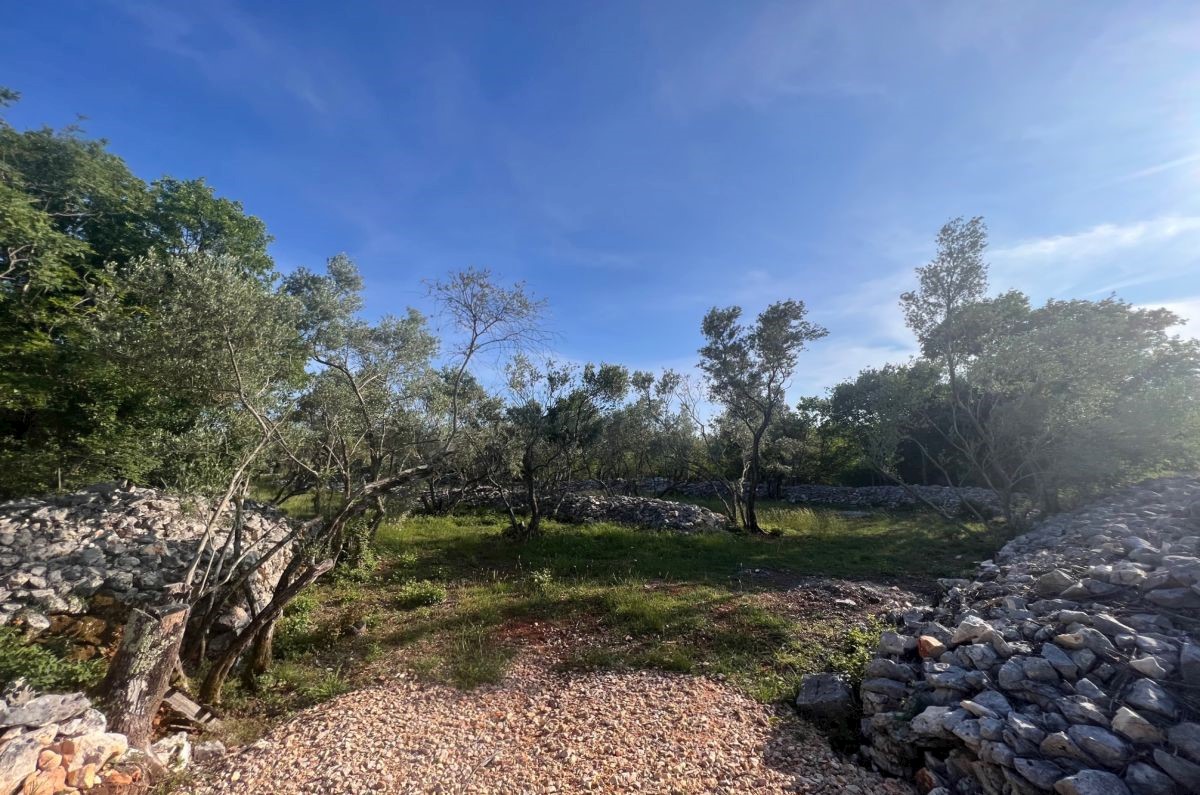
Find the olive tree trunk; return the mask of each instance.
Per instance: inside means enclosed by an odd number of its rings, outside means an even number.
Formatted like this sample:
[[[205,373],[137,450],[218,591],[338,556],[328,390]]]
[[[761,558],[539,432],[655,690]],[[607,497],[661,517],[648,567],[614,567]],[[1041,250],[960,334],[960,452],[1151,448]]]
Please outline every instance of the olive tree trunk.
[[[121,644],[109,668],[104,687],[110,730],[127,736],[130,746],[144,750],[149,747],[152,736],[152,722],[168,690],[188,621],[189,607],[181,603],[172,603],[144,609],[134,608],[124,628]]]

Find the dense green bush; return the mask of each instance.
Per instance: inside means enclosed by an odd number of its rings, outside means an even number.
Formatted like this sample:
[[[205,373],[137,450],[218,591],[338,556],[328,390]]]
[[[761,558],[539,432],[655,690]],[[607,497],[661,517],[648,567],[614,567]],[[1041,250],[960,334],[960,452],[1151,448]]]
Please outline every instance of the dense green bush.
[[[401,609],[413,609],[418,607],[435,605],[445,601],[447,594],[446,588],[442,585],[428,580],[414,580],[399,586],[396,590],[395,606]]]

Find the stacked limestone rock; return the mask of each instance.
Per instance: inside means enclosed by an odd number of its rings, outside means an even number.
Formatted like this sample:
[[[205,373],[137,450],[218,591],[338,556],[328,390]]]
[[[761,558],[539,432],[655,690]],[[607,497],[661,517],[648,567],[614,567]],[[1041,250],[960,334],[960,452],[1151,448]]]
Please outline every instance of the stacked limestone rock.
[[[715,532],[727,529],[728,521],[724,516],[703,507],[688,504],[649,498],[617,496],[601,496],[581,494],[571,494],[565,496],[557,509],[556,517],[562,521],[577,523],[601,521],[635,525],[640,527],[681,532]]]
[[[554,519],[569,523],[611,522],[653,529],[686,533],[722,531],[728,529],[728,520],[724,516],[708,509],[690,504],[650,498],[568,492],[560,495],[542,497],[541,508]],[[504,497],[497,489],[476,489],[460,501],[460,505],[503,509],[505,506]],[[518,494],[516,507],[519,511],[524,507]]]
[[[943,581],[947,597],[939,609],[905,613],[903,631],[887,633],[861,687],[867,743],[863,750],[879,768],[897,775],[912,775],[933,793],[1033,793],[1053,791],[1067,795],[1200,793],[1200,479],[1163,479],[1136,486],[1089,508],[1051,518],[980,566],[975,580]]]
[[[848,508],[877,509],[891,510],[903,508],[918,508],[930,503],[952,514],[971,515],[969,503],[985,514],[999,512],[999,503],[994,492],[983,488],[915,485],[908,488],[893,485],[854,487],[818,485],[794,485],[783,487],[780,493],[783,499],[793,503]],[[703,481],[675,483],[663,478],[647,478],[638,482],[638,489],[644,494],[675,493],[692,498],[710,498],[728,490],[721,482]],[[767,486],[760,484],[757,495],[766,498]],[[617,487],[626,485],[618,481]]]
[[[122,488],[114,484],[101,484],[77,493],[38,499],[23,499],[0,504],[0,624],[20,625],[34,635],[50,628],[53,615],[80,616],[98,594],[127,605],[159,600],[165,586],[179,581],[195,553],[209,507],[204,500],[185,501],[149,488]],[[289,532],[288,520],[276,511],[248,502],[244,514],[244,544],[251,550],[246,563],[257,561],[257,555]],[[287,560],[286,550],[275,556],[249,583],[256,607],[265,606]],[[245,609],[236,606],[224,620],[235,627],[249,619]],[[227,510],[223,527],[228,528],[232,512]],[[222,543],[228,533],[222,532],[217,537]],[[226,549],[226,558],[232,558],[233,549]]]
[[[82,693],[37,695],[25,688],[8,689],[0,703],[0,795],[11,795],[15,792],[42,795],[101,787],[110,792],[112,787],[132,784],[137,771],[132,774],[113,768],[112,764],[120,761],[129,749],[125,735],[106,732],[107,720]]]

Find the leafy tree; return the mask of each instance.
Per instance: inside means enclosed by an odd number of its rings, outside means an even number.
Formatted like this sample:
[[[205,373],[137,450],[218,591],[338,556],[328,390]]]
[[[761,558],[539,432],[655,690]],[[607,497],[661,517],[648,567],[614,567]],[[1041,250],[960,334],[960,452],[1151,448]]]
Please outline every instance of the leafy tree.
[[[987,244],[987,228],[981,216],[967,220],[958,217],[944,224],[937,236],[937,254],[930,263],[916,269],[919,288],[901,295],[901,304],[907,325],[914,331],[927,357],[944,358],[952,384],[956,375],[958,354],[954,338],[936,333],[962,308],[981,299],[987,291],[987,267],[983,257]]]
[[[1184,469],[1195,464],[1200,430],[1198,419],[1200,387],[1200,343],[1171,336],[1167,331],[1181,320],[1166,310],[1139,309],[1112,297],[1099,301],[1053,301],[1014,318],[1012,296],[1001,296],[1009,322],[1004,333],[989,335],[962,371],[966,385],[956,402],[962,422],[943,428],[946,436],[980,480],[996,490],[1011,518],[1015,515],[1014,495],[1028,493],[1046,510],[1057,510],[1061,492],[1083,494],[1162,467]],[[992,302],[979,302],[978,313],[993,317],[998,314]]]
[[[641,479],[651,475],[665,476],[669,483],[686,480],[689,474],[688,458],[696,441],[690,424],[673,406],[679,375],[668,369],[657,377],[651,372],[635,371],[630,376],[630,400],[606,414],[601,436],[585,464],[588,474],[602,483],[620,481],[630,493],[636,494]]]
[[[941,229],[936,259],[918,270],[919,289],[901,297],[907,320],[921,344],[923,357],[911,366],[864,371],[855,383],[840,385],[832,395],[832,417],[854,430],[874,469],[903,484],[902,459],[911,454],[921,461],[923,477],[928,483],[930,468],[943,483],[976,483],[995,490],[1008,520],[1021,523],[1030,504],[1057,511],[1062,494],[1080,495],[1162,467],[1185,468],[1196,460],[1200,346],[1168,334],[1179,319],[1165,310],[1140,310],[1113,297],[1100,301],[1052,301],[1036,309],[1020,291],[987,298],[986,229],[981,219],[954,219]]]
[[[249,274],[261,277],[268,276],[274,270],[274,264],[266,249],[272,240],[261,220],[246,213],[240,202],[216,196],[213,188],[202,179],[184,181],[164,176],[148,187],[149,206],[142,221],[146,250],[167,255],[219,255],[235,262]]]
[[[491,458],[495,465],[491,481],[505,496],[508,506],[511,534],[518,539],[527,539],[538,535],[544,512],[543,498],[548,484],[568,478],[588,448],[601,437],[605,411],[610,411],[627,393],[629,374],[625,368],[615,365],[587,365],[581,369],[550,361],[539,367],[522,355],[517,355],[508,365],[508,383],[511,399],[505,414],[505,427],[493,442]],[[518,517],[518,504],[509,493],[507,479],[515,476],[522,487],[522,506],[528,517],[527,522]]]
[[[387,320],[373,326],[358,322],[356,292],[361,282],[349,259],[334,257],[324,277],[303,271],[285,282],[283,293],[298,300],[303,308],[299,326],[318,372],[313,382],[332,393],[319,398],[333,423],[329,446],[346,448],[337,454],[342,462],[360,461],[352,483],[328,515],[319,516],[294,531],[294,538],[302,541],[284,570],[270,601],[215,659],[201,686],[200,696],[211,704],[219,700],[223,684],[240,656],[250,648],[252,662],[269,661],[274,625],[286,606],[355,546],[362,519],[371,510],[382,516],[384,499],[399,490],[410,489],[437,472],[452,455],[470,412],[464,410],[470,364],[481,351],[494,350],[534,332],[538,304],[528,299],[520,285],[502,289],[485,272],[451,275],[444,291],[434,289],[440,308],[454,326],[466,331],[446,366],[452,376],[440,379],[427,367],[434,348],[420,318],[411,311],[403,321]],[[295,445],[283,432],[283,416],[276,420],[243,391],[243,407],[289,461],[319,484],[323,475],[322,460],[306,460],[304,453],[321,447]],[[245,572],[226,585],[226,593],[235,593],[249,575]],[[487,323],[473,322],[487,316]]]
[[[731,419],[743,425],[750,439],[745,449],[746,493],[744,525],[747,530],[760,530],[755,509],[757,485],[761,480],[761,449],[764,436],[785,403],[786,392],[797,365],[799,354],[807,344],[826,336],[827,330],[806,320],[806,310],[802,302],[788,300],[772,304],[759,315],[753,328],[739,324],[741,308],[712,309],[703,320],[702,331],[707,343],[700,350],[700,366],[706,376],[710,397],[722,406]]]
[[[163,477],[163,439],[184,433],[189,418],[203,414],[204,406],[183,407],[177,399],[143,382],[131,381],[93,335],[92,315],[111,310],[96,303],[101,297],[128,309],[132,300],[111,290],[114,278],[151,256],[157,261],[170,254],[227,253],[260,278],[269,278],[270,264],[262,222],[243,214],[239,204],[215,197],[204,183],[164,180],[149,186],[132,174],[121,159],[107,151],[105,142],[86,138],[77,127],[20,131],[0,119],[0,356],[5,364],[0,373],[0,494],[26,493],[120,476],[143,480]],[[0,105],[16,100],[15,92],[4,92]]]

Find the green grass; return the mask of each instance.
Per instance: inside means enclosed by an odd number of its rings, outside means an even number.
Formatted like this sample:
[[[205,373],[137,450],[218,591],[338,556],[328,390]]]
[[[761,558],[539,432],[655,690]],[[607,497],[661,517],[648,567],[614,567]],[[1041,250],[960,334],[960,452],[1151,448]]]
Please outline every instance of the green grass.
[[[995,549],[1002,539],[980,528],[968,532],[935,516],[917,512],[874,513],[867,517],[845,517],[838,512],[767,503],[760,518],[765,529],[779,533],[767,536],[724,533],[693,535],[648,532],[614,524],[568,525],[546,522],[543,536],[523,545],[506,543],[497,536],[507,520],[499,514],[483,512],[458,516],[415,516],[402,525],[382,527],[378,542],[383,557],[406,555],[412,576],[435,578],[437,572],[475,579],[493,573],[544,570],[556,578],[611,580],[615,578],[661,579],[724,583],[748,570],[759,569],[846,578],[933,577],[964,573]]]
[[[426,678],[466,689],[501,680],[515,655],[550,624],[580,638],[562,665],[573,670],[648,668],[721,676],[762,702],[791,697],[804,673],[835,669],[859,676],[883,627],[869,621],[848,619],[825,604],[808,605],[800,614],[785,614],[769,598],[808,575],[910,583],[966,573],[976,561],[989,556],[1004,539],[983,528],[964,529],[919,512],[850,515],[767,502],[759,515],[770,535],[718,534],[677,535],[608,524],[570,525],[546,522],[542,536],[522,544],[501,536],[507,519],[497,512],[480,511],[452,516],[417,516],[381,528],[377,541],[379,570],[364,579],[332,578],[289,609],[278,631],[277,669],[260,683],[259,695],[273,712],[300,706],[404,667]],[[253,712],[249,695],[236,703]]]

